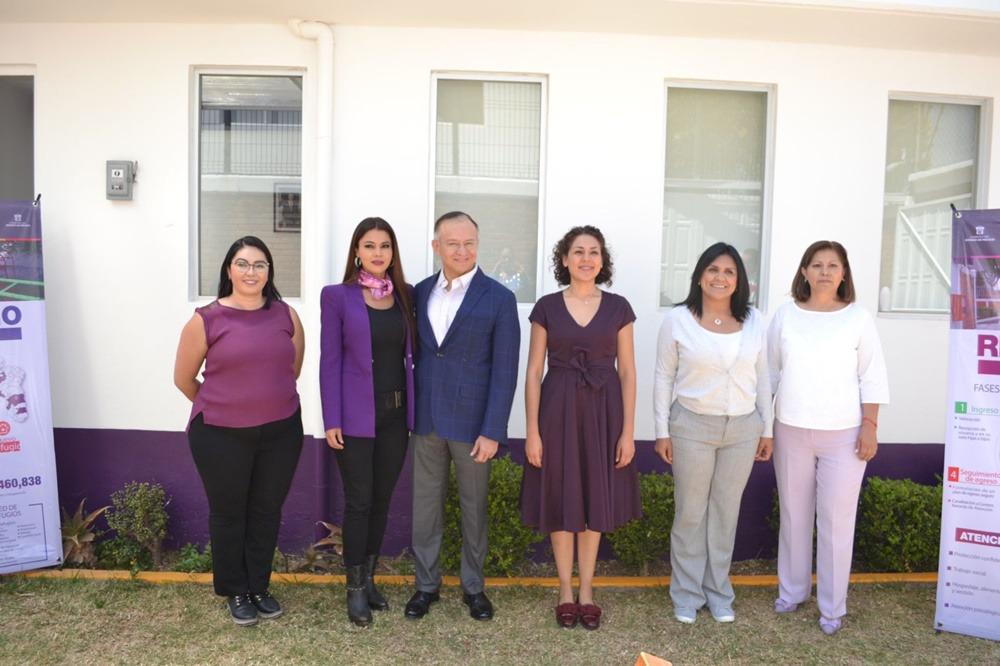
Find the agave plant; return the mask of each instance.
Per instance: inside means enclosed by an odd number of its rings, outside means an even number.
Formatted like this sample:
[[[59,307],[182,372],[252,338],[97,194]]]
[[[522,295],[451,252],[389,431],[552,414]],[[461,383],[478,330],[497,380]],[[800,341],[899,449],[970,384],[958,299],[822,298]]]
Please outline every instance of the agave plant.
[[[310,546],[311,549],[330,548],[338,555],[342,555],[343,544],[342,531],[341,527],[324,521],[317,521],[329,532],[326,536]]]
[[[330,571],[335,565],[330,560],[331,555],[341,556],[343,551],[342,527],[323,521],[318,521],[317,524],[322,525],[327,531],[327,535],[315,543],[309,546],[303,554],[303,562],[302,569],[309,571]]]
[[[329,572],[332,567],[327,558],[328,553],[324,550],[321,550],[312,545],[303,552],[301,564],[299,570],[307,572]]]
[[[96,519],[111,507],[105,506],[84,515],[85,497],[80,503],[75,513],[71,517],[65,508],[61,508],[62,516],[62,524],[61,529],[64,553],[63,557],[64,563],[69,562],[77,565],[92,566],[97,562],[94,550],[94,542],[96,535],[92,528]]]

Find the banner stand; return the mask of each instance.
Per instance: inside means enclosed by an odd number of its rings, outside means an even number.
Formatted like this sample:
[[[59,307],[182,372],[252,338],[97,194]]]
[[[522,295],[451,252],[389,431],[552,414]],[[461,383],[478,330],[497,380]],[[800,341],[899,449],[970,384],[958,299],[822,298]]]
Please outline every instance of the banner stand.
[[[1000,641],[1000,210],[979,210],[953,211],[951,283],[951,329],[949,333],[949,379],[940,552],[935,621],[935,629]]]
[[[0,574],[56,565],[62,562],[62,547],[51,412],[42,254],[41,208],[40,196],[34,201],[0,202]]]

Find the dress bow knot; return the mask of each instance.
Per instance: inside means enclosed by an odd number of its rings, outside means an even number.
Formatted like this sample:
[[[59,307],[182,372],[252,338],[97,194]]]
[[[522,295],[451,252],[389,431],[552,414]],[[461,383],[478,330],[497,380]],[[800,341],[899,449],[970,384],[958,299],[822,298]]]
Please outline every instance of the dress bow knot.
[[[599,365],[593,365],[588,362],[588,354],[586,348],[578,347],[574,347],[573,354],[570,358],[568,366],[577,372],[577,383],[578,387],[588,386],[593,390],[599,389],[607,381],[607,372],[600,372],[609,368]]]

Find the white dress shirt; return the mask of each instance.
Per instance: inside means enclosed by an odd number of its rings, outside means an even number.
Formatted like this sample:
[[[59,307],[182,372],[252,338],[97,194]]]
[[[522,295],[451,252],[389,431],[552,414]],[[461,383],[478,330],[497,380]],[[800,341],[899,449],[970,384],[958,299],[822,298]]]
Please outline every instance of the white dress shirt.
[[[439,274],[439,278],[428,298],[428,317],[438,345],[442,343],[463,301],[469,286],[478,268],[474,266],[471,270],[464,274],[455,278],[451,281],[450,288],[443,269]]]
[[[878,334],[873,319],[865,309],[853,303],[833,312],[808,311],[791,301],[776,310],[768,332],[768,352],[772,388],[776,393],[775,410],[777,419],[786,425],[817,430],[841,430],[859,426],[862,421],[861,403],[889,404],[889,391],[886,367]]]
[[[763,437],[772,437],[772,399],[767,359],[766,329],[759,311],[752,307],[740,331],[732,334],[719,334],[705,330],[685,305],[667,311],[658,336],[656,365],[654,376],[654,413],[656,438],[669,437],[669,410],[675,399],[686,409],[701,415],[740,416],[758,411],[764,423]]]

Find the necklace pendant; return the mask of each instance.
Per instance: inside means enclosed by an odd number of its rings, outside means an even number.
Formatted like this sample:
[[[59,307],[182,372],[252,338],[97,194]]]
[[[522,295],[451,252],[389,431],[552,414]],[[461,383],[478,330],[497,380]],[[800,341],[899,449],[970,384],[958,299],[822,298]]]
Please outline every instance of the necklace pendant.
[[[723,322],[722,321],[720,318],[717,318],[713,320],[713,323],[717,326],[721,326]]]

